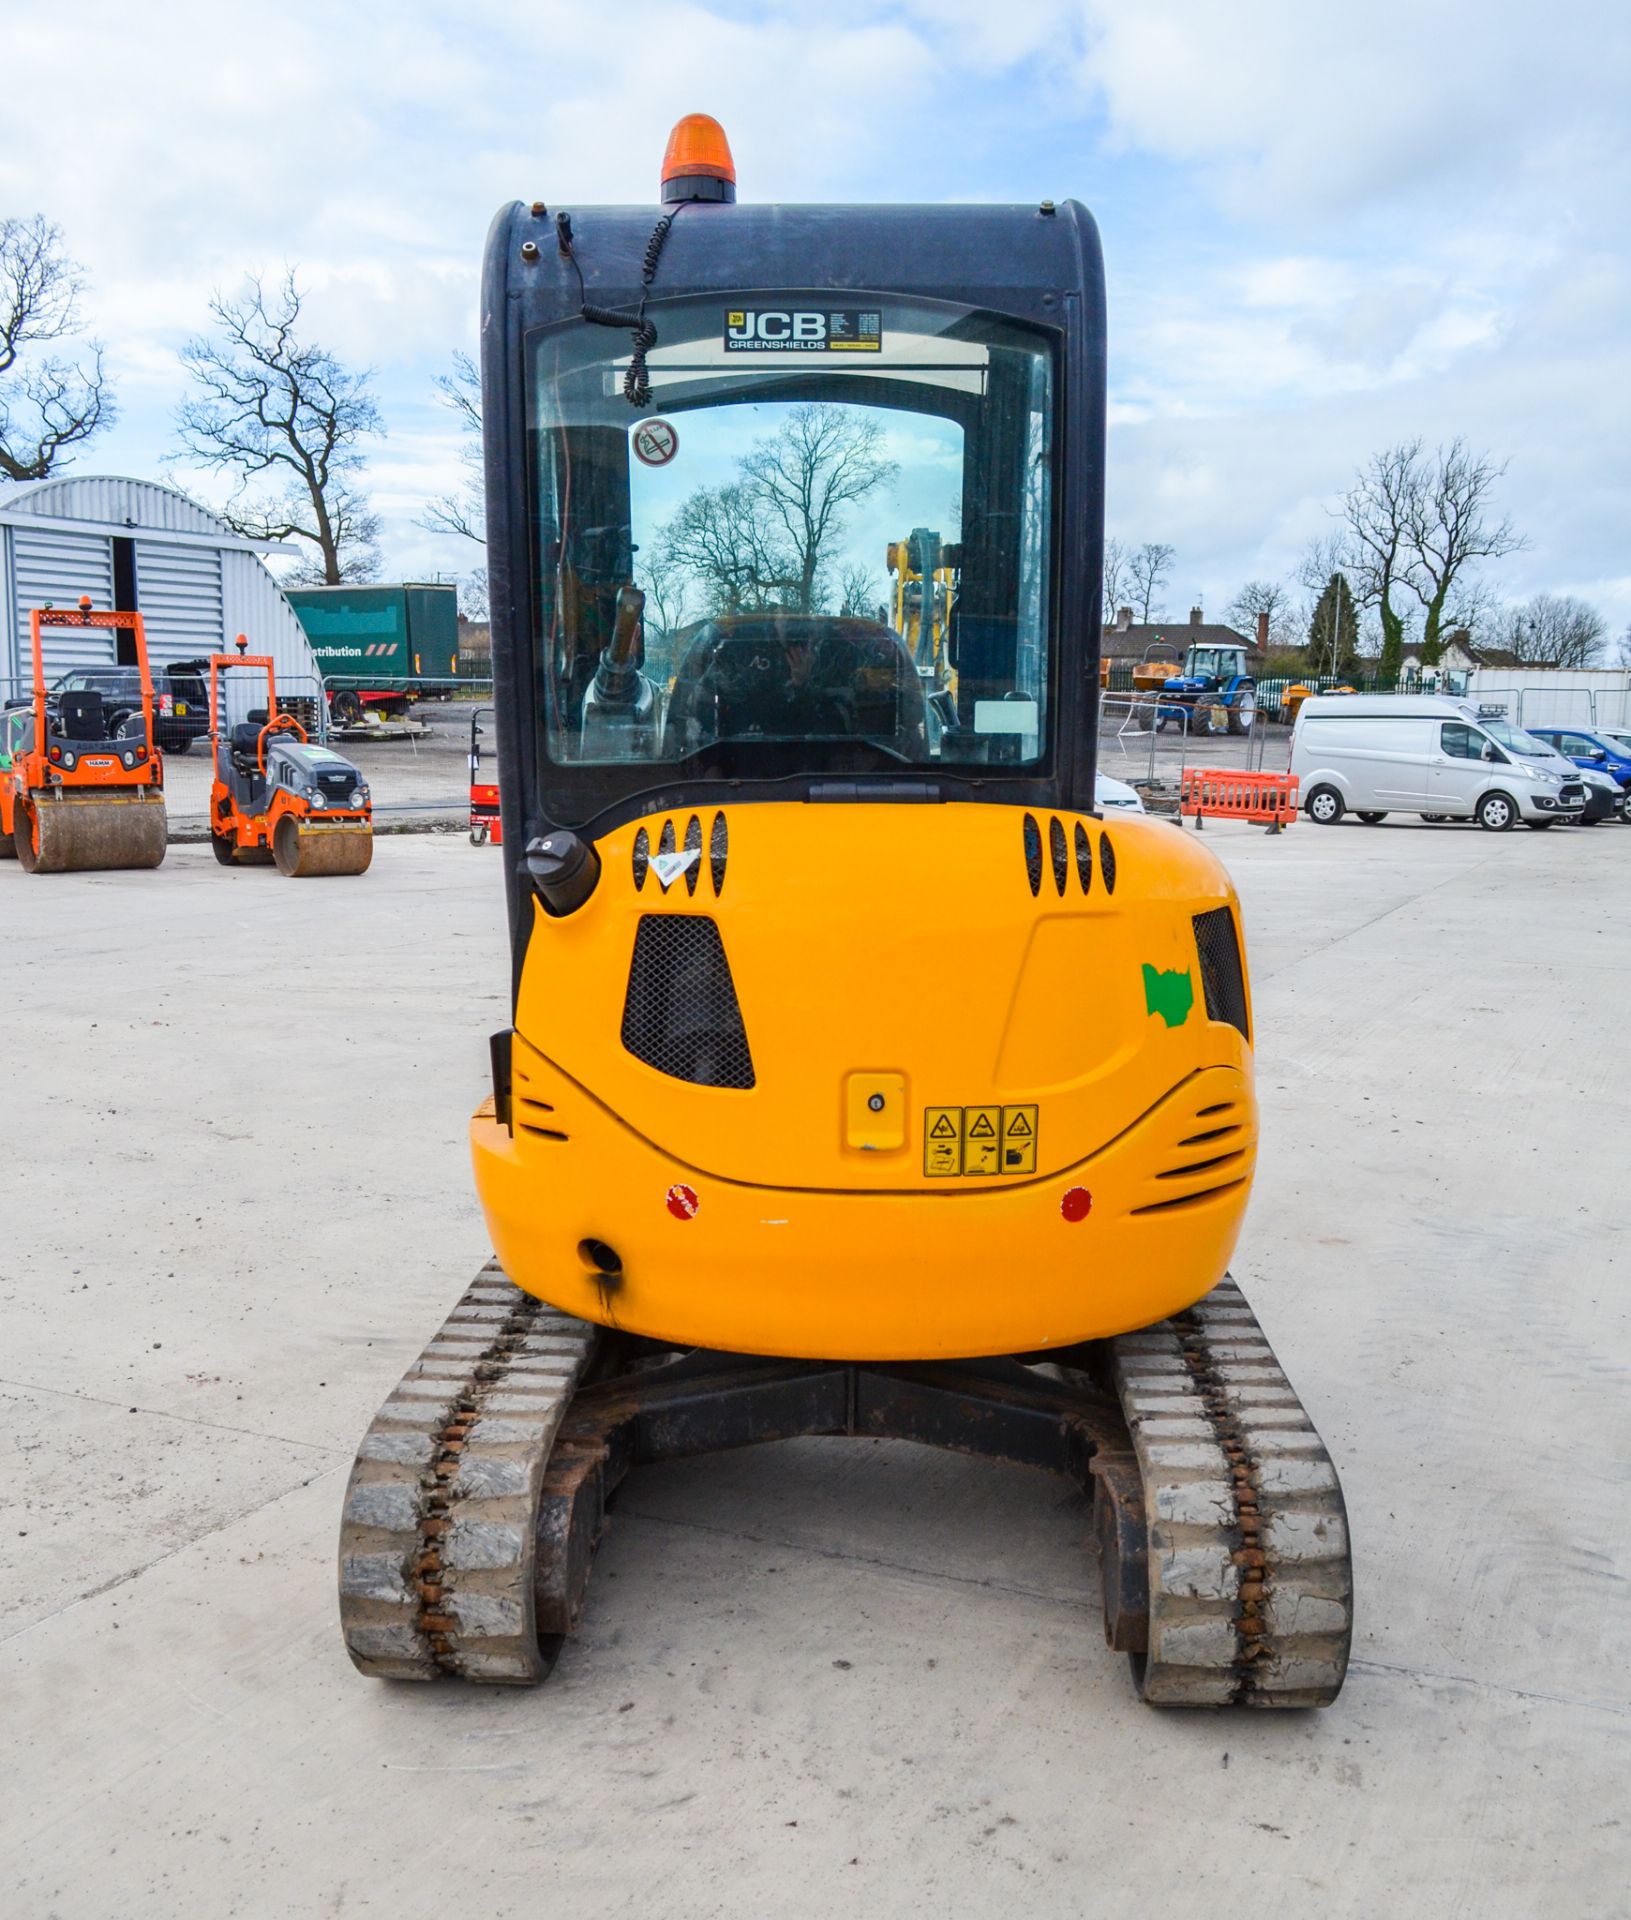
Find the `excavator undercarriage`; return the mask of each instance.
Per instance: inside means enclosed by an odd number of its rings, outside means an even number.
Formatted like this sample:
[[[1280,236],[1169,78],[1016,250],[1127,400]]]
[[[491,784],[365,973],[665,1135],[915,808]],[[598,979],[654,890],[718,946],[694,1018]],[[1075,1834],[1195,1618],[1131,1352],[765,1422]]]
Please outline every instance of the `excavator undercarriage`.
[[[489,1264],[381,1409],[360,1447],[346,1497],[340,1551],[341,1614],[347,1648],[360,1671],[383,1678],[530,1685],[543,1680],[582,1615],[591,1563],[621,1482],[633,1466],[806,1434],[911,1440],[1052,1471],[1072,1481],[1091,1505],[1108,1645],[1129,1655],[1141,1695],[1153,1704],[1310,1707],[1328,1704],[1342,1687],[1351,1630],[1350,1571],[1344,1503],[1330,1459],[1237,1286],[1227,1277],[1197,1306],[1142,1331],[1050,1354],[936,1363],[830,1363],[678,1350],[571,1318],[517,1288]]]

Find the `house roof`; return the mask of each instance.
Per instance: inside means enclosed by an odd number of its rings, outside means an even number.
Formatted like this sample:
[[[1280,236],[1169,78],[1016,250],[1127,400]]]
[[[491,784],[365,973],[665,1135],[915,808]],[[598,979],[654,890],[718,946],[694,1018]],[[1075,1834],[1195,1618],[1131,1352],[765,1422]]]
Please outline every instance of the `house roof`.
[[[1105,625],[1102,636],[1102,657],[1114,660],[1139,660],[1147,647],[1157,642],[1165,642],[1181,654],[1191,645],[1244,645],[1252,655],[1259,651],[1247,636],[1223,624],[1175,620],[1169,621]]]
[[[1445,638],[1442,655],[1447,658],[1452,654],[1466,659],[1475,667],[1498,669],[1515,669],[1523,664],[1509,648],[1476,645],[1462,632],[1455,632]],[[1404,662],[1421,665],[1422,646],[1416,644],[1405,649],[1403,656]]]

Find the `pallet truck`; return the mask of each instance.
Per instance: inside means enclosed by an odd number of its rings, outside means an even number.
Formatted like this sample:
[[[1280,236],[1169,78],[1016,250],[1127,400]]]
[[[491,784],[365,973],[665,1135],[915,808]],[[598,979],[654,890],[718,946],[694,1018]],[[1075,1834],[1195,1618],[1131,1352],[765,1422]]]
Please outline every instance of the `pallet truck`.
[[[494,709],[488,705],[472,710],[469,758],[470,783],[469,792],[469,837],[472,845],[502,845],[502,823],[497,778],[483,778],[483,756],[481,741],[494,720]]]

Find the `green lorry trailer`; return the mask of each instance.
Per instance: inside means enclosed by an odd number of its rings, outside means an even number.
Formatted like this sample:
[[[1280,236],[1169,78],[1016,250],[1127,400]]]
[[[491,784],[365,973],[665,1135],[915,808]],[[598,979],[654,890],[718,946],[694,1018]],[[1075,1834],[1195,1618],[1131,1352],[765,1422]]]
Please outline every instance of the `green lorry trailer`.
[[[457,590],[453,585],[403,584],[287,588],[284,594],[307,635],[328,691],[331,721],[341,729],[371,716],[404,718],[418,700],[450,698],[458,676]]]

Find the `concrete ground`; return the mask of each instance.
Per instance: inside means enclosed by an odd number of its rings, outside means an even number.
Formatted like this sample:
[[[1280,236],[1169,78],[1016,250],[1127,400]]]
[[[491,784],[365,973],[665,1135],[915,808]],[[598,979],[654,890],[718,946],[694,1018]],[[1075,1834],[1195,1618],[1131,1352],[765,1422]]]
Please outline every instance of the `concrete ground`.
[[[1617,830],[1503,836],[1396,824],[1207,833],[1240,885],[1251,940],[1265,1125],[1261,1171],[1236,1270],[1343,1470],[1358,1553],[1357,1657],[1340,1703],[1320,1715],[1156,1714],[1102,1644],[1085,1504],[1056,1481],[904,1446],[816,1440],[636,1473],[600,1557],[584,1632],[536,1694],[383,1687],[352,1672],[336,1631],[332,1564],[344,1476],[364,1423],[487,1253],[462,1143],[506,981],[496,855],[448,837],[386,840],[365,880],[293,886],[267,870],[220,872],[203,846],[175,846],[160,873],[32,879],[0,867],[8,1140],[0,1162],[0,1375],[7,1495],[0,1535],[0,1839],[7,1914],[26,1920],[191,1915],[988,1915],[1624,1916],[1631,1691],[1626,1150],[1631,835]]]

